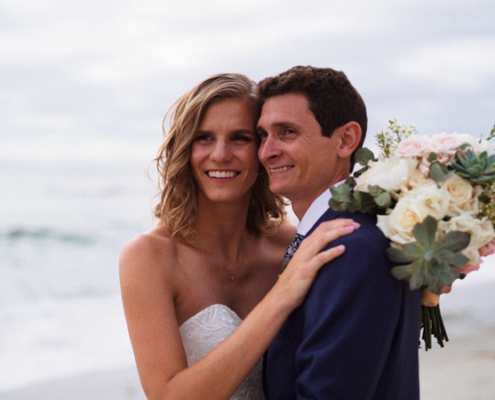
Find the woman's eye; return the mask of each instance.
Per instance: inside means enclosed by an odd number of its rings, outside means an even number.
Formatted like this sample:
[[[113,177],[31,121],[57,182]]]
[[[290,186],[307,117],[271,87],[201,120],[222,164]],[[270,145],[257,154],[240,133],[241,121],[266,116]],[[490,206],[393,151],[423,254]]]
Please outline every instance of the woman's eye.
[[[210,139],[210,136],[207,134],[203,134],[199,133],[201,134],[197,134],[194,140],[194,141],[198,142],[196,141],[205,141]]]
[[[233,136],[232,140],[236,141],[240,141],[249,142],[252,140],[252,137],[247,135],[236,135],[234,136]]]

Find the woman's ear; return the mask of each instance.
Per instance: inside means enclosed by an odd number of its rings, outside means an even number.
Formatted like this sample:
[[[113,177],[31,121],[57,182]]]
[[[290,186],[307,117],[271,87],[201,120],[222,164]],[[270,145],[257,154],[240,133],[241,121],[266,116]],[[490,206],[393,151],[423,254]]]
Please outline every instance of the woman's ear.
[[[362,132],[360,125],[356,121],[351,121],[338,128],[338,134],[340,139],[339,144],[337,148],[337,154],[342,158],[350,158],[354,152],[361,142]]]

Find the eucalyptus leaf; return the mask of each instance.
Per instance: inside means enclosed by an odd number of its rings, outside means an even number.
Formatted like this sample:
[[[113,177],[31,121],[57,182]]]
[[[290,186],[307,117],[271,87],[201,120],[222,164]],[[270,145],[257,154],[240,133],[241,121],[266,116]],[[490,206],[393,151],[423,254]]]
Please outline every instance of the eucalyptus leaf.
[[[389,207],[391,205],[392,199],[389,193],[385,192],[381,193],[381,194],[374,198],[375,203],[380,207],[385,208]]]
[[[442,183],[444,181],[450,177],[455,172],[451,171],[448,171],[447,167],[443,164],[439,162],[433,162],[430,166],[429,170],[431,179],[437,183],[438,184]]]
[[[430,163],[437,160],[438,158],[438,154],[434,152],[431,152],[428,157],[427,159]]]
[[[338,211],[346,211],[347,209],[347,204],[345,203],[341,203],[336,201],[335,199],[331,198],[328,204],[331,209]]]
[[[343,185],[329,187],[332,194],[332,199],[333,199],[338,202],[350,202],[351,200],[350,187],[348,184],[341,184]]]
[[[370,161],[374,161],[376,160],[374,155],[372,151],[367,148],[363,147],[363,148],[358,149],[355,154],[355,158],[356,162],[362,166],[367,167],[369,162]]]

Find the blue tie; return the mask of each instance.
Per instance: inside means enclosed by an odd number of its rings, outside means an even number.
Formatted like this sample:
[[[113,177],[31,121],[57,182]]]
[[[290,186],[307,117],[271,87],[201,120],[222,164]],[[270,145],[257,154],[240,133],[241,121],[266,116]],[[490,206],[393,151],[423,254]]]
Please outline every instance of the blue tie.
[[[297,232],[293,240],[289,245],[287,248],[284,258],[284,263],[290,261],[294,254],[297,250],[300,244],[304,238],[304,236],[298,233]]]

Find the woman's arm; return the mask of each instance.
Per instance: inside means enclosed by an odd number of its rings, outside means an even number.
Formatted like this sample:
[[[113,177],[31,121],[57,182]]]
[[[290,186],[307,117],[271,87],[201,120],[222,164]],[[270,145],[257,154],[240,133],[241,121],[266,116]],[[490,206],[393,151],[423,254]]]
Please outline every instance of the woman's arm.
[[[319,253],[328,243],[353,231],[357,226],[350,220],[334,220],[320,225],[310,237],[304,241],[291,262],[272,289],[230,336],[203,358],[188,367],[176,317],[170,278],[157,261],[158,253],[146,238],[141,238],[125,247],[121,253],[120,269],[122,296],[129,331],[142,384],[148,399],[229,399],[264,353],[287,317],[303,300],[321,266],[342,254],[344,248],[338,247]]]

